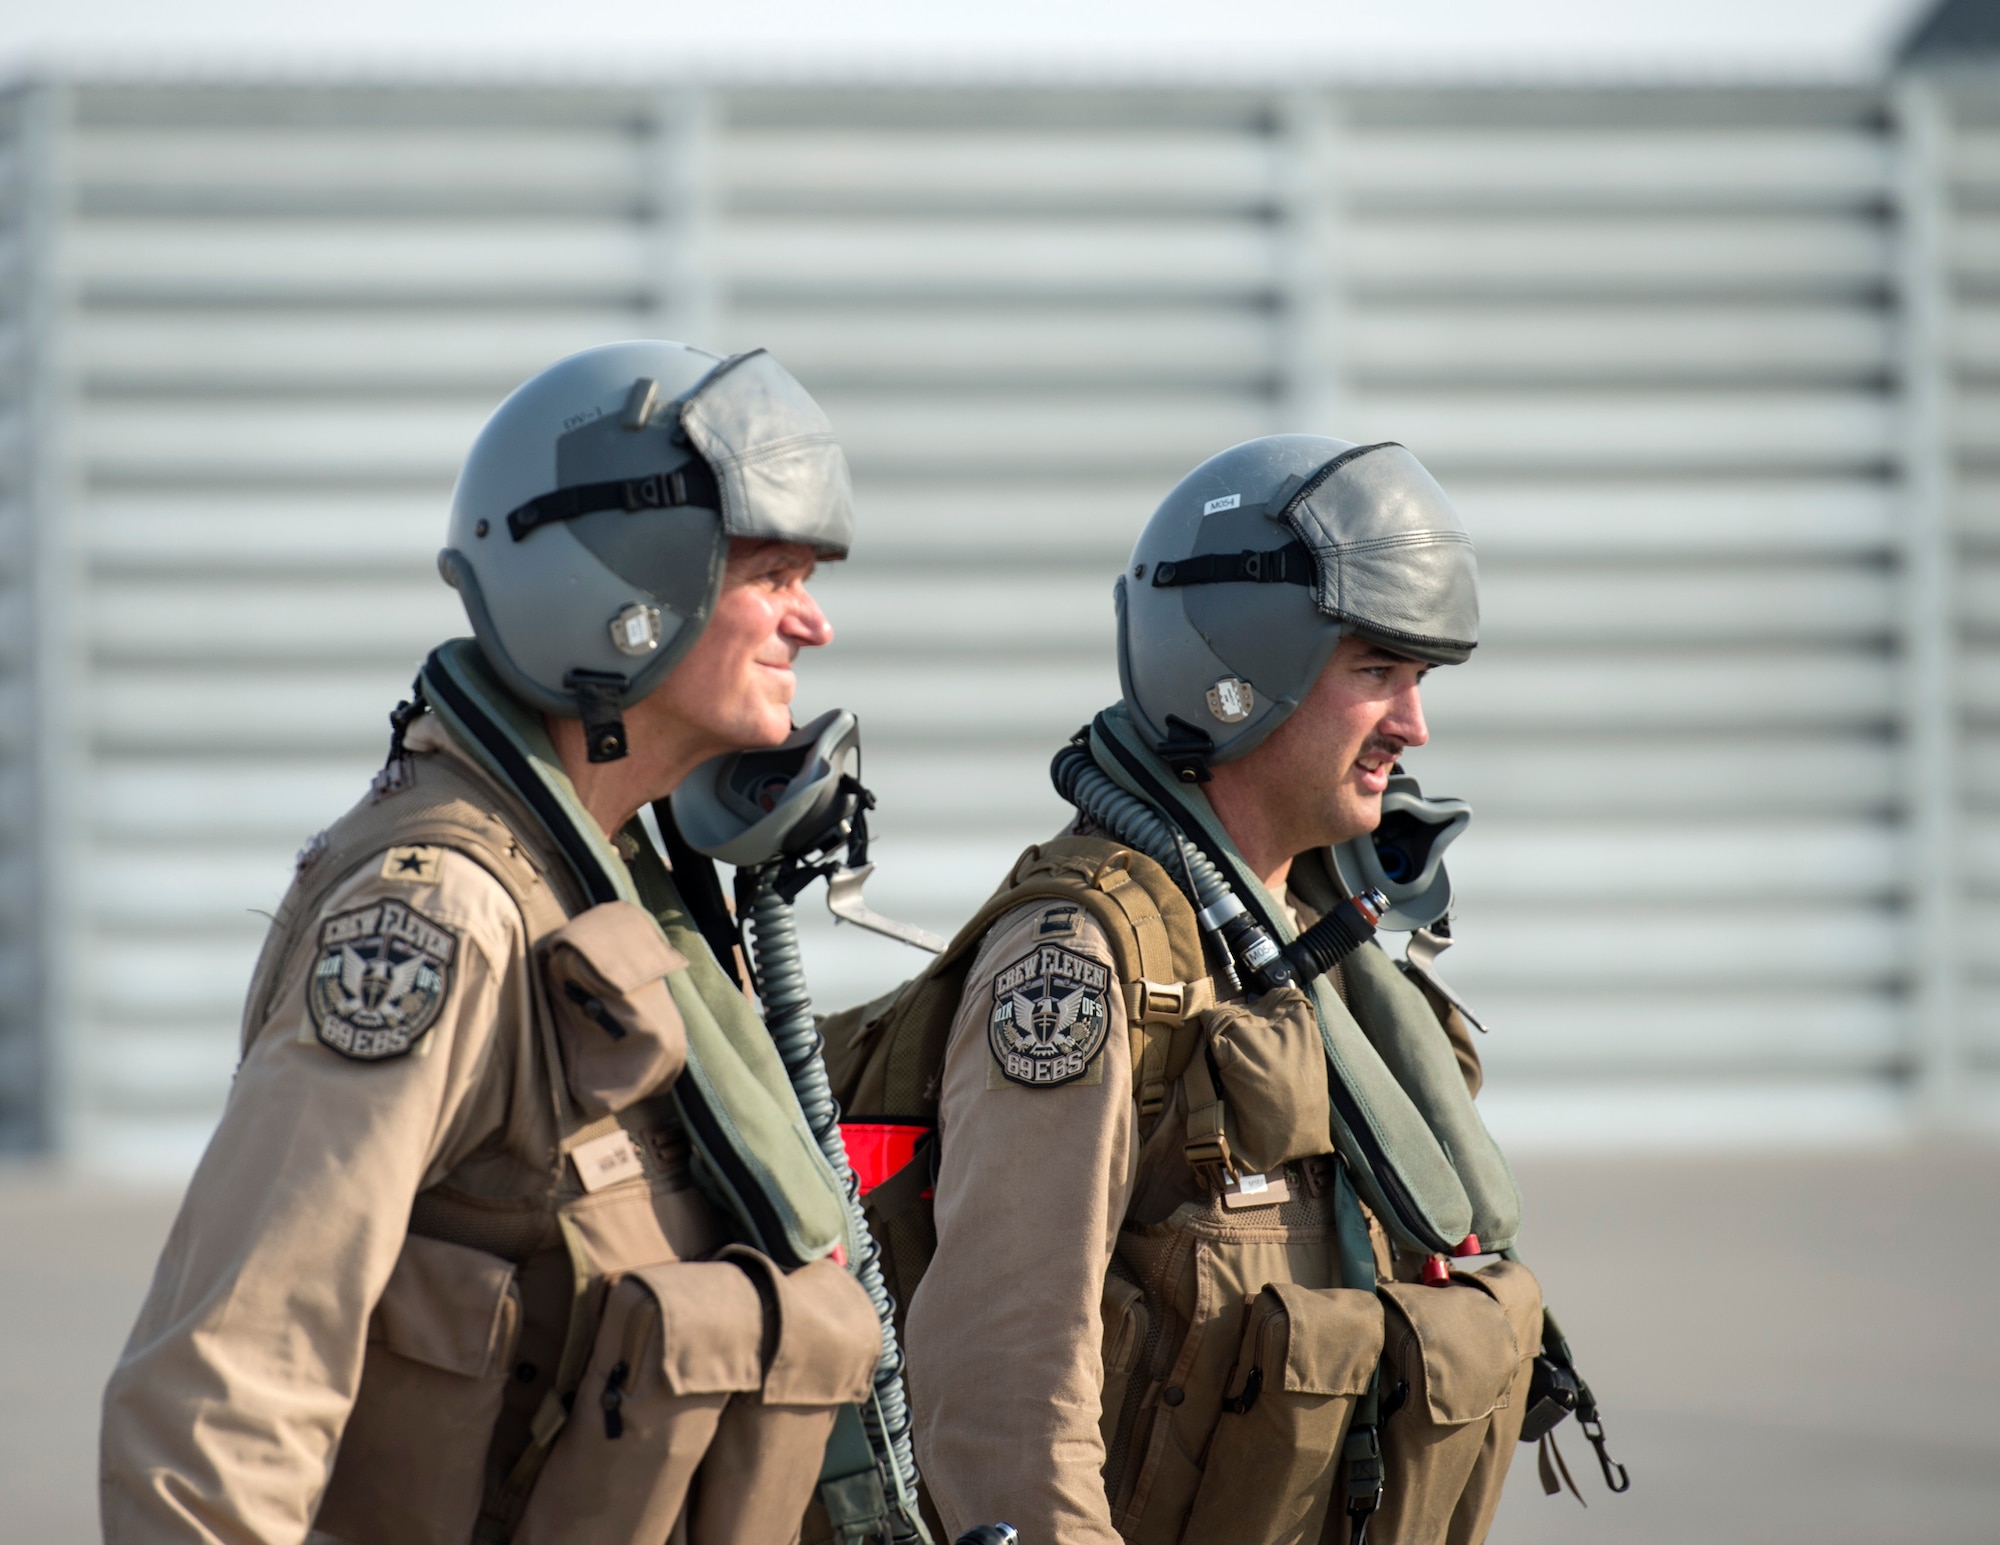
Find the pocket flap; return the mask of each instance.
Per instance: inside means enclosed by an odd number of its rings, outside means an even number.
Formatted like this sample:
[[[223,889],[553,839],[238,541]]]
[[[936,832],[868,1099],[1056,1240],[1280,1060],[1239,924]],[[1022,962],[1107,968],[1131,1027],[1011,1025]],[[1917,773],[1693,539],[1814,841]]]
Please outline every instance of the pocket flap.
[[[1283,1305],[1290,1325],[1284,1368],[1284,1389],[1289,1392],[1325,1396],[1356,1396],[1364,1393],[1382,1352],[1384,1325],[1382,1306],[1373,1293],[1346,1289],[1311,1289],[1292,1282],[1267,1286]]]
[[[1530,1269],[1518,1261],[1501,1260],[1470,1276],[1468,1280],[1492,1296],[1506,1316],[1514,1335],[1517,1361],[1530,1357],[1541,1347],[1542,1335],[1543,1301],[1538,1281]]]
[[[668,1391],[675,1396],[737,1392],[758,1389],[763,1377],[764,1308],[758,1288],[741,1269],[727,1262],[677,1262],[641,1268],[631,1274],[644,1282],[657,1302],[662,1330],[663,1373]]]
[[[1382,1283],[1379,1289],[1414,1334],[1420,1356],[1422,1389],[1412,1393],[1425,1402],[1432,1422],[1446,1426],[1460,1425],[1489,1416],[1510,1389],[1520,1360],[1508,1315],[1493,1296],[1468,1282],[1456,1280],[1444,1287],[1409,1283]]]
[[[624,993],[687,966],[687,960],[667,941],[656,922],[641,908],[623,900],[598,904],[577,915],[543,942],[544,951],[573,950],[603,986]]]
[[[1114,1274],[1107,1274],[1101,1301],[1101,1354],[1104,1373],[1108,1376],[1128,1373],[1136,1365],[1145,1337],[1149,1318],[1140,1286]]]
[[[664,978],[687,964],[643,909],[622,901],[595,905],[549,936],[539,948],[559,1037],[566,1081],[581,1110],[593,1117],[615,1114],[670,1086],[686,1065],[686,1026]]]
[[[425,1365],[472,1378],[486,1378],[497,1372],[508,1356],[519,1315],[514,1264],[470,1247],[417,1235],[409,1235],[371,1319],[368,1336],[400,1356]]]
[[[756,1278],[779,1314],[776,1342],[762,1386],[764,1401],[774,1405],[827,1406],[860,1402],[868,1397],[882,1350],[882,1326],[865,1291],[843,1266],[825,1258],[786,1274],[760,1253],[738,1246],[725,1251],[725,1257]]]

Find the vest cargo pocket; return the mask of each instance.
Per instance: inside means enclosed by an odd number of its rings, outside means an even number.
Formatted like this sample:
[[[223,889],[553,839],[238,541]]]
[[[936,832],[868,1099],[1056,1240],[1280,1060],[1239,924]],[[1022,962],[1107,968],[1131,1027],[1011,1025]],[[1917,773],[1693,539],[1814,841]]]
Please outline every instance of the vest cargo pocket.
[[[1345,1289],[1313,1289],[1285,1282],[1266,1286],[1250,1304],[1237,1359],[1203,1463],[1202,1478],[1182,1541],[1184,1545],[1312,1545],[1319,1540],[1339,1478],[1340,1450],[1356,1399],[1365,1391],[1382,1350],[1384,1320],[1380,1303],[1372,1293]]]
[[[412,1234],[407,1241],[370,1322],[362,1379],[315,1524],[321,1531],[369,1545],[466,1545],[479,1513],[488,1446],[499,1414],[522,1315],[514,1265],[472,1248]]]
[[[664,978],[689,964],[665,939],[651,917],[637,906],[619,900],[592,907],[549,936],[539,951],[557,1027],[566,1081],[579,1106],[591,1118],[614,1114],[670,1087],[687,1063],[686,1029]]]
[[[1146,1348],[1150,1317],[1143,1300],[1143,1290],[1136,1284],[1116,1275],[1107,1275],[1101,1302],[1103,1375],[1100,1426],[1107,1453],[1112,1449],[1136,1369]]]
[[[1502,1262],[1473,1277],[1455,1276],[1446,1286],[1385,1282],[1378,1288],[1389,1309],[1382,1377],[1385,1402],[1400,1402],[1382,1424],[1384,1456],[1391,1482],[1368,1536],[1372,1545],[1479,1538],[1497,1500],[1522,1414],[1512,1396],[1518,1379],[1522,1385],[1539,1341],[1540,1294],[1531,1272],[1517,1263]]]
[[[1285,989],[1257,1000],[1254,1005],[1228,1004],[1206,1011],[1202,1020],[1227,1104],[1226,1128],[1230,1151],[1240,1171],[1261,1173],[1326,1152],[1331,1119],[1325,1052],[1311,1001],[1295,990]]]
[[[866,1295],[841,1267],[822,1261],[786,1276],[764,1256],[732,1246],[720,1260],[644,1266],[612,1285],[589,1362],[562,1431],[525,1507],[515,1545],[614,1545],[666,1540],[685,1510],[690,1545],[788,1539],[798,1525],[817,1477],[836,1405],[864,1398],[880,1353],[881,1332]]]

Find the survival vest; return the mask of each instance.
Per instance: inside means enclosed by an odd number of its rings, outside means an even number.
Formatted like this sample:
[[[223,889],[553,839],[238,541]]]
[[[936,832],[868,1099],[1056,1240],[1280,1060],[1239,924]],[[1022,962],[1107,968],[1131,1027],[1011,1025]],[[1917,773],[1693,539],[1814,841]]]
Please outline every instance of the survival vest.
[[[370,1362],[320,1514],[321,1527],[349,1539],[504,1541],[514,1536],[577,1397],[607,1306],[606,1283],[668,1264],[749,1247],[777,1303],[831,1254],[854,1251],[842,1192],[804,1120],[781,1060],[754,1009],[723,972],[648,842],[621,859],[581,808],[537,720],[506,693],[465,640],[438,649],[418,680],[423,702],[475,766],[444,754],[410,755],[398,743],[373,792],[310,846],[270,931],[246,1004],[244,1037],[259,1033],[279,992],[311,968],[315,922],[328,895],[390,848],[446,847],[492,875],[519,908],[535,969],[529,1022],[512,1028],[517,1088],[536,1097],[508,1101],[506,1133],[415,1199],[405,1251],[371,1329]],[[565,1057],[552,997],[553,950],[569,952],[594,1004],[631,990],[609,1013],[642,1015],[646,991],[685,1034],[685,1065],[609,1101],[611,1115],[586,1110]],[[396,1438],[464,1427],[455,1477],[410,1475]],[[436,1341],[467,1307],[478,1321],[457,1367],[399,1333],[398,1318]],[[499,1337],[523,1346],[539,1335],[537,1359],[488,1369]],[[800,1358],[831,1365],[852,1348],[805,1348]],[[868,1324],[860,1359],[872,1371],[880,1330]],[[371,1383],[382,1344],[388,1381]],[[392,1303],[406,1285],[425,1302]],[[463,1289],[481,1303],[446,1302]]]

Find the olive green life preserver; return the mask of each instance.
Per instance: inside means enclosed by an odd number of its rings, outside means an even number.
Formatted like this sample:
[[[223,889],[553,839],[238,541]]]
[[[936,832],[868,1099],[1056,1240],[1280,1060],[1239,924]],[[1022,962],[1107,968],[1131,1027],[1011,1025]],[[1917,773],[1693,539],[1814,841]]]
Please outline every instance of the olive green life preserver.
[[[507,691],[491,673],[471,639],[445,643],[428,658],[418,682],[425,701],[447,731],[495,777],[516,793],[546,828],[592,903],[619,900],[635,903],[651,914],[689,965],[666,978],[685,1023],[689,1058],[672,1091],[694,1152],[696,1180],[741,1228],[743,1239],[788,1268],[824,1257],[843,1245],[851,1258],[857,1254],[839,1184],[808,1128],[776,1048],[749,1004],[728,980],[641,831],[632,868],[620,859],[583,807],[554,753],[538,714]]]
[[[1349,955],[1342,968],[1355,1003],[1352,1012],[1323,976],[1313,982],[1311,991],[1333,1077],[1332,1137],[1370,1207],[1403,1242],[1427,1252],[1449,1252],[1474,1233],[1485,1250],[1511,1249],[1520,1230],[1521,1200],[1513,1175],[1473,1104],[1439,1021],[1422,994],[1373,943]],[[1197,786],[1184,784],[1144,744],[1122,703],[1100,714],[1090,730],[1089,749],[1102,772],[1136,797],[1171,817],[1225,874],[1237,895],[1282,945],[1297,938],[1286,910],[1250,871]]]

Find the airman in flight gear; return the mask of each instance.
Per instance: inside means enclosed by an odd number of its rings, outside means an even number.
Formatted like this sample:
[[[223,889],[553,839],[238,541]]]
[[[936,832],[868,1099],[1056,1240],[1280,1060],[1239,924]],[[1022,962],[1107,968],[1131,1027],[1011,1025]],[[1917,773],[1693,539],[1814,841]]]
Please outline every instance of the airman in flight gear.
[[[811,1495],[838,1409],[865,1399],[884,1343],[875,1308],[842,1264],[856,1253],[845,1197],[729,960],[706,942],[638,817],[708,758],[786,740],[796,655],[832,636],[806,585],[817,560],[845,555],[852,529],[847,466],[823,414],[795,380],[761,350],[726,360],[675,343],[631,341],[557,362],[508,397],[476,439],[457,486],[441,568],[464,600],[476,638],[446,642],[426,661],[370,794],[304,848],[249,988],[236,1081],[105,1398],[101,1516],[109,1542],[293,1545],[309,1537],[368,1545],[659,1545],[664,1540],[784,1545]]]
[[[906,1309],[917,1457],[945,1536],[997,1517],[1044,1545],[1473,1545],[1485,1535],[1539,1375],[1545,1320],[1537,1279],[1512,1255],[1520,1198],[1473,1106],[1480,1066],[1456,1002],[1428,971],[1449,897],[1436,859],[1468,813],[1458,801],[1424,800],[1397,760],[1428,739],[1419,686],[1431,668],[1466,661],[1478,640],[1477,570],[1469,535],[1437,484],[1407,449],[1293,435],[1251,441],[1215,456],[1181,480],[1148,523],[1116,588],[1122,698],[1057,755],[1053,776],[1079,817],[1064,835],[1030,850],[929,972],[899,994],[828,1025],[849,1121],[934,1125],[912,1164],[878,1183],[867,1203]],[[1406,966],[1371,942],[1380,922],[1419,931]],[[1389,797],[1397,843],[1373,840]]]

